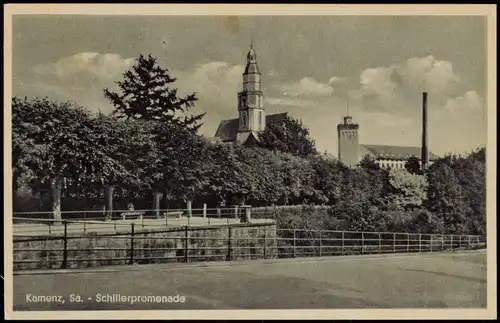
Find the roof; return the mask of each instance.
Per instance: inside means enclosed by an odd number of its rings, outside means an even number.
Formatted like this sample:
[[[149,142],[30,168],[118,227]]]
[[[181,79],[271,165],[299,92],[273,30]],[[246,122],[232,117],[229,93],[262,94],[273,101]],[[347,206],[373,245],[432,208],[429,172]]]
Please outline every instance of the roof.
[[[221,140],[225,142],[228,141],[235,141],[237,135],[239,123],[239,119],[237,117],[236,119],[222,120],[214,136],[222,139]],[[286,112],[282,113],[270,115],[266,115],[266,125],[273,122],[280,122],[284,120],[287,114]]]
[[[361,145],[362,149],[364,150],[362,155],[369,154],[376,158],[381,159],[406,160],[412,156],[414,156],[421,159],[421,147],[390,146],[388,145]],[[429,152],[429,160],[434,160],[440,157],[431,152]]]
[[[258,57],[257,56],[252,46],[251,47],[247,55],[247,62],[246,67],[244,72],[244,76],[246,74],[260,74],[259,67],[258,69],[256,58]]]
[[[245,68],[244,75],[247,74],[261,74],[258,67],[257,63],[248,63]]]

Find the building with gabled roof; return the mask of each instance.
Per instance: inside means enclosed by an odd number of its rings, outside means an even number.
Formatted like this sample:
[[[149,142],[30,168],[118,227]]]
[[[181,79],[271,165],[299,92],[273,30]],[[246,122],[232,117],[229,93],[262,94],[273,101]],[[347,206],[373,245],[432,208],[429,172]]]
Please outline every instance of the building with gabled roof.
[[[360,155],[364,157],[364,156],[368,156],[372,158],[383,168],[403,168],[407,160],[411,157],[416,157],[421,161],[421,147],[396,146],[386,145],[360,145]],[[429,152],[429,163],[431,163],[439,157],[431,152]]]
[[[342,123],[337,126],[338,136],[338,159],[345,164],[352,167],[358,165],[361,160],[366,156],[371,157],[380,167],[385,169],[394,168],[404,168],[406,161],[412,156],[416,157],[421,161],[422,147],[395,146],[389,145],[367,145],[359,143],[359,125],[354,122],[351,116],[345,116]],[[429,152],[429,165],[439,157],[431,152]]]
[[[261,88],[261,75],[257,63],[257,55],[251,44],[247,57],[246,66],[243,75],[243,88],[238,94],[238,118],[230,119],[221,121],[214,136],[227,143],[236,142],[249,146],[252,146],[258,143],[259,139],[258,134],[265,130],[266,125],[275,122],[281,122],[286,119],[287,113],[280,113],[266,116],[264,104],[263,92]]]

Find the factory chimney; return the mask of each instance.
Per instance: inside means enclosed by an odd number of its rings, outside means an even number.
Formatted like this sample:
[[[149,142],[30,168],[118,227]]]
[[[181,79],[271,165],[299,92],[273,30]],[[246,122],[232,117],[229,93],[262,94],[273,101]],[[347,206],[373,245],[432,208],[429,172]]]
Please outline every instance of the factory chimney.
[[[429,163],[428,144],[427,119],[427,92],[423,92],[423,104],[422,125],[422,137],[421,158],[421,168],[422,170],[426,170],[428,166]]]

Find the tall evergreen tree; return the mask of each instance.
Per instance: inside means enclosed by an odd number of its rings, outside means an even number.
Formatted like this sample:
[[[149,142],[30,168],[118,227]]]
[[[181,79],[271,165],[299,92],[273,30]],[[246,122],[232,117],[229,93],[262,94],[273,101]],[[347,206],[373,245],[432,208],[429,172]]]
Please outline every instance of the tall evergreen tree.
[[[121,91],[121,94],[104,89],[104,95],[111,102],[115,108],[114,114],[120,117],[130,119],[141,119],[149,121],[158,121],[185,126],[196,131],[201,126],[200,122],[205,114],[192,115],[189,111],[197,100],[196,94],[192,93],[182,97],[178,96],[178,89],[170,86],[177,80],[170,75],[168,69],[161,68],[158,64],[156,58],[149,55],[146,57],[142,54],[136,59],[136,64],[123,74],[123,80],[117,83]]]

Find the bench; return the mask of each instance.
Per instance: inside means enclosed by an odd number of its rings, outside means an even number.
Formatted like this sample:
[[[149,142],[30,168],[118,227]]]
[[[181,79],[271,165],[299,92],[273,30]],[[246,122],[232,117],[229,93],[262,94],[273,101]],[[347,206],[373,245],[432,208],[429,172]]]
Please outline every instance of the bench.
[[[125,212],[121,213],[122,220],[126,220],[128,218],[126,217],[131,217],[135,216],[137,217],[131,219],[135,219],[142,219],[142,218],[145,213],[146,212],[127,211],[129,212]]]
[[[170,217],[181,218],[184,213],[183,211],[176,211],[174,212],[165,212],[162,214],[163,218],[168,217]]]

